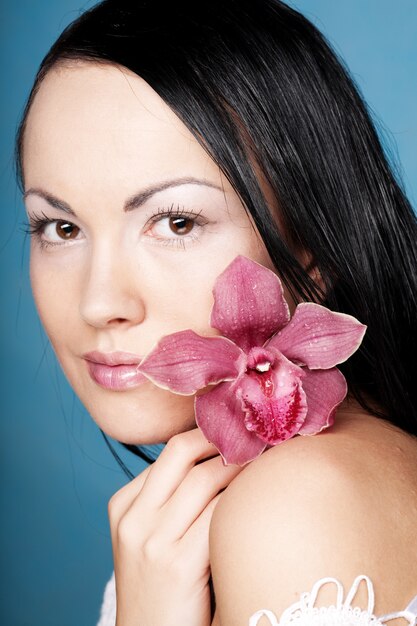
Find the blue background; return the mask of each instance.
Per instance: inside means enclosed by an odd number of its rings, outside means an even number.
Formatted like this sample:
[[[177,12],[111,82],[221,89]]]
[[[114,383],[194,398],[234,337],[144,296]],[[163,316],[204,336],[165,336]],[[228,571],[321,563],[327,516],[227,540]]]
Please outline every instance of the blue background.
[[[107,449],[99,431],[75,397],[59,369],[37,317],[31,296],[28,275],[28,243],[21,231],[25,211],[14,180],[13,163],[13,142],[15,130],[39,62],[61,30],[83,10],[91,6],[91,2],[81,4],[75,0],[2,1],[0,21],[2,115],[0,171],[2,191],[1,201],[0,264],[2,293],[1,308],[1,456],[2,493],[1,498],[1,623],[5,626],[94,626],[97,620],[103,587],[112,570],[111,546],[107,516],[107,502],[111,495],[125,483],[126,479]],[[291,4],[300,10],[322,30],[349,66],[371,109],[390,159],[398,168],[414,207],[417,190],[417,0],[294,0]],[[133,473],[138,473],[144,466],[115,444]]]

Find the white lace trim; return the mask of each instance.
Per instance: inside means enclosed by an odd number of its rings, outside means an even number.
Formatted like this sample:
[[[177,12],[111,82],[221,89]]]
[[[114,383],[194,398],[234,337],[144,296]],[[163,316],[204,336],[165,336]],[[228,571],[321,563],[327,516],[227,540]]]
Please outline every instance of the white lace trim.
[[[256,626],[262,617],[268,618],[271,626],[382,626],[392,619],[399,617],[405,618],[411,626],[417,626],[417,596],[409,605],[406,610],[378,617],[374,616],[374,603],[375,599],[372,581],[366,576],[362,575],[356,578],[345,599],[343,587],[340,582],[333,578],[324,578],[318,581],[309,593],[303,593],[299,601],[288,608],[283,612],[279,621],[271,611],[265,609],[258,611],[250,618],[249,626]],[[116,616],[116,605],[115,578],[113,573],[105,588],[98,626],[115,626]],[[336,604],[329,607],[314,607],[318,594],[324,585],[332,583],[336,586],[337,595]],[[368,604],[366,609],[352,606],[357,591],[362,581],[366,582],[368,594]]]
[[[303,593],[299,601],[289,607],[283,612],[279,621],[271,611],[264,609],[256,612],[249,620],[249,626],[256,626],[262,617],[267,617],[272,626],[382,626],[391,619],[402,617],[406,619],[411,626],[416,626],[416,616],[412,611],[414,603],[409,604],[408,610],[393,613],[378,617],[374,616],[374,607],[375,597],[372,582],[367,576],[361,575],[356,578],[345,599],[343,587],[339,581],[334,578],[323,578],[314,585],[310,593]],[[325,584],[336,584],[337,595],[336,604],[328,607],[314,607],[319,592]],[[368,594],[368,604],[366,610],[353,605],[353,601],[362,581],[366,582]]]

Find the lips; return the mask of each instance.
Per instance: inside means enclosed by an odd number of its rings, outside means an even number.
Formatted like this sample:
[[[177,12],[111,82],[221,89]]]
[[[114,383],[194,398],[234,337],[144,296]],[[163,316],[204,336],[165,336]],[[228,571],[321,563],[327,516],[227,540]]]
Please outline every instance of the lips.
[[[94,382],[106,389],[117,391],[122,391],[135,388],[139,386],[147,380],[145,376],[137,371],[137,367],[141,360],[141,357],[133,353],[121,352],[103,353],[96,351],[84,354],[83,356],[86,361],[89,373]]]

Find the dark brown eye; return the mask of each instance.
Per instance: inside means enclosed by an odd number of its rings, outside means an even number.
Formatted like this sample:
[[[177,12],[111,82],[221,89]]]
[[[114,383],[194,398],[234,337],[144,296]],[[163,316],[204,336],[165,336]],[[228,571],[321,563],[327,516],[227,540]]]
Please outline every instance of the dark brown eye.
[[[58,236],[62,239],[72,239],[76,238],[80,231],[78,227],[71,223],[64,221],[56,221],[56,232]]]
[[[169,226],[172,232],[178,235],[185,235],[189,233],[192,229],[195,223],[192,219],[186,217],[180,216],[175,217],[170,217],[169,222]]]

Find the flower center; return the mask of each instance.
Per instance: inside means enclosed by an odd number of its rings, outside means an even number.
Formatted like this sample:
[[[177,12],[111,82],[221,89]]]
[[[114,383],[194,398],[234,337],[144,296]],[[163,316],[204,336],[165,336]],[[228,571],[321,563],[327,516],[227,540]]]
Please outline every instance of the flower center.
[[[268,361],[266,361],[262,363],[258,363],[255,367],[255,369],[259,372],[264,373],[262,372],[267,372],[269,371],[271,367],[271,363]]]
[[[277,357],[269,350],[259,347],[254,347],[248,352],[247,367],[247,375],[255,377],[262,390],[264,396],[268,398],[272,397],[274,390],[274,385],[272,376],[273,372],[273,368]]]
[[[290,361],[275,348],[255,347],[248,352],[246,372],[241,379],[238,396],[241,401],[244,414],[244,421],[246,429],[255,434],[266,443],[274,445],[291,437],[298,432],[305,420],[307,412],[306,395],[302,386],[302,379],[305,375],[301,368]]]
[[[261,373],[268,372],[274,365],[276,361],[276,354],[272,351],[265,348],[259,347],[254,347],[248,352],[247,359],[247,371],[254,370]]]

